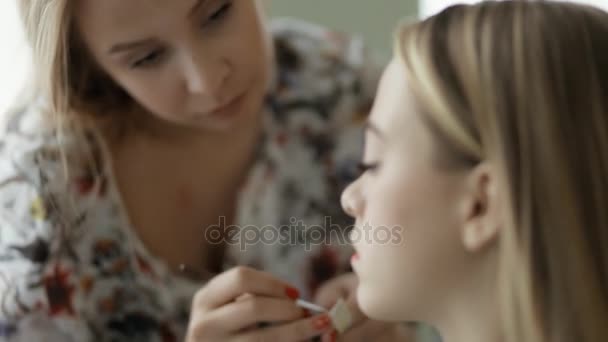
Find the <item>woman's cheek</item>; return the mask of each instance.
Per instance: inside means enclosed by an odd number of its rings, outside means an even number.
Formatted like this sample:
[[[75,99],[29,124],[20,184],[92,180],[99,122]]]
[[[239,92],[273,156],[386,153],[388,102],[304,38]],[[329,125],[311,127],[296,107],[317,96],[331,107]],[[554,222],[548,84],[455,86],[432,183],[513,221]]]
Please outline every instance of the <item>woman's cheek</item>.
[[[396,172],[381,169],[370,182],[368,187],[369,195],[368,203],[369,211],[369,217],[373,226],[382,225],[386,226],[396,224],[401,210],[400,209],[403,203],[403,194],[400,190],[402,186],[402,179],[399,177],[394,177]]]

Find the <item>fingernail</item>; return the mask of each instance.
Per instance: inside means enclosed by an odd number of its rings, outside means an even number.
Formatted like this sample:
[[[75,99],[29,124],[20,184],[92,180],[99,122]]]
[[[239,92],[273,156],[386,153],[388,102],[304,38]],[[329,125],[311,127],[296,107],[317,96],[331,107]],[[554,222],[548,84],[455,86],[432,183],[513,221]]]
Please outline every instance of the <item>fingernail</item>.
[[[324,334],[322,338],[322,342],[336,342],[337,340],[338,335],[337,331],[334,330],[330,333]]]
[[[287,287],[285,292],[288,297],[293,300],[297,300],[300,296],[299,290],[293,287],[289,286],[290,287]]]
[[[314,319],[312,322],[314,329],[318,331],[323,331],[330,327],[331,326],[331,322],[330,318],[327,314],[323,314]]]
[[[303,315],[303,317],[307,318],[311,317],[311,313],[310,310],[306,309],[302,309]]]

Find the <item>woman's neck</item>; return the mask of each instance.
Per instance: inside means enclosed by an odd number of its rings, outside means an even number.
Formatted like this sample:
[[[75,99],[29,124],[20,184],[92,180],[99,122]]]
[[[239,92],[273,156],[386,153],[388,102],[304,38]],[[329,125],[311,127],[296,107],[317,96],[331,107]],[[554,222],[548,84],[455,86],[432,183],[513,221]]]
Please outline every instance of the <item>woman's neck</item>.
[[[443,308],[434,322],[441,334],[444,342],[503,342],[504,338],[501,320],[500,304],[498,288],[496,255],[483,257],[486,259],[477,261],[477,272],[469,273],[467,279],[463,280],[461,285],[454,292],[450,299]]]
[[[463,302],[459,305],[455,306],[451,309],[446,310],[446,315],[445,319],[438,323],[438,328],[442,337],[444,342],[503,342],[500,322],[498,318],[498,309],[497,304],[487,302],[480,299],[470,298],[469,302]]]

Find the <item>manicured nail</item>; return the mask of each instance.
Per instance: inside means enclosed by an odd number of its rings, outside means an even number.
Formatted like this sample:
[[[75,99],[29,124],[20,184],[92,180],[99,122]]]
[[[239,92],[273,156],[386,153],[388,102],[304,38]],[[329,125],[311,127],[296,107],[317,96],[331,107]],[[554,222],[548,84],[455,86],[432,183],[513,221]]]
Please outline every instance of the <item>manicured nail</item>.
[[[287,287],[285,292],[288,297],[293,300],[297,300],[300,296],[299,290],[293,287],[289,286],[290,287]]]
[[[318,331],[323,331],[330,327],[331,325],[331,321],[329,315],[325,314],[323,314],[314,319],[312,322],[314,329]]]
[[[336,342],[338,337],[338,335],[337,331],[333,330],[332,332],[324,334],[322,337],[322,342]]]
[[[324,342],[334,342],[336,341],[338,337],[338,333],[334,330],[331,330],[333,331],[323,334],[323,337],[321,337],[321,341]]]

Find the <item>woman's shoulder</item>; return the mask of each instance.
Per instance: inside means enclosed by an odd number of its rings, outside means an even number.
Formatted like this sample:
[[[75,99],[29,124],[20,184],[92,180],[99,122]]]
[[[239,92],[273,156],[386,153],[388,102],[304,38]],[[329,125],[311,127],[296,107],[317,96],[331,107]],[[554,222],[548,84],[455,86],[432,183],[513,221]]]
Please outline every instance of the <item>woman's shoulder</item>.
[[[280,66],[298,70],[297,66],[321,69],[329,67],[327,63],[342,64],[346,67],[357,68],[364,67],[370,60],[371,56],[362,37],[356,34],[351,34],[326,27],[322,25],[294,18],[277,18],[270,21],[270,30],[275,40],[277,52],[277,61]]]
[[[81,135],[70,129],[58,130],[46,105],[43,101],[37,100],[9,114],[3,123],[0,135],[0,200],[8,197],[6,191],[8,185],[17,183],[21,186],[27,186],[42,194],[54,189],[61,193],[71,179],[83,175],[90,165],[89,161],[94,160],[91,155],[94,139],[82,131]]]
[[[0,261],[11,259],[6,255],[13,255],[12,246],[35,244],[43,240],[49,243],[68,238],[62,235],[67,228],[79,224],[92,206],[101,205],[110,206],[110,201],[101,196],[106,190],[107,184],[101,164],[101,152],[92,138],[80,137],[72,131],[60,135],[49,121],[48,111],[43,103],[33,103],[11,114],[4,123],[0,137],[0,223],[2,230],[0,237]],[[8,264],[3,262],[0,268]]]
[[[77,220],[87,204],[82,199],[89,192],[102,189],[102,184],[98,179],[101,174],[97,169],[94,161],[98,159],[93,151],[92,139],[81,138],[76,134],[68,130],[61,135],[51,122],[48,107],[41,101],[35,101],[12,112],[3,123],[0,135],[0,220],[4,233],[0,239],[0,252],[6,252],[5,248],[7,243],[15,244],[26,241],[31,242],[34,235],[53,240],[60,232],[56,228],[71,220]]]
[[[2,125],[2,129],[0,137],[0,200],[4,202],[14,202],[22,198],[36,196],[41,193],[44,186],[52,180],[58,182],[57,173],[60,162],[60,145],[52,132],[45,114],[44,104],[33,102],[8,114]]]
[[[59,148],[60,144],[57,126],[54,122],[50,108],[44,100],[37,98],[9,111],[5,116],[0,126],[0,156],[3,160],[10,159],[14,159],[25,154],[28,154],[40,149],[44,149]],[[68,134],[63,134],[62,138],[62,144],[65,145],[72,143],[75,137]]]
[[[271,21],[270,27],[274,40],[276,64],[276,74],[274,87],[269,100],[278,116],[295,110],[314,113],[320,120],[341,123],[352,120],[354,116],[365,116],[371,107],[381,68],[376,56],[368,51],[361,37],[329,29],[320,25],[292,18],[279,18]]]
[[[163,319],[167,319],[172,332],[180,333],[185,323],[171,315],[177,315],[182,305],[176,298],[190,292],[181,290],[162,265],[146,253],[130,230],[108,171],[109,166],[105,161],[107,154],[100,139],[83,133],[82,137],[72,132],[61,134],[47,122],[45,107],[31,106],[15,113],[7,120],[0,139],[0,252],[0,277],[8,281],[0,282],[0,293],[5,294],[0,314],[0,338],[15,338],[19,340],[40,340],[43,333],[46,340],[121,340],[131,331],[126,328],[135,320],[146,321],[146,326],[135,328],[145,333],[160,334],[165,327]],[[100,333],[104,338],[94,338],[93,333]],[[123,298],[132,298],[127,303]]]

